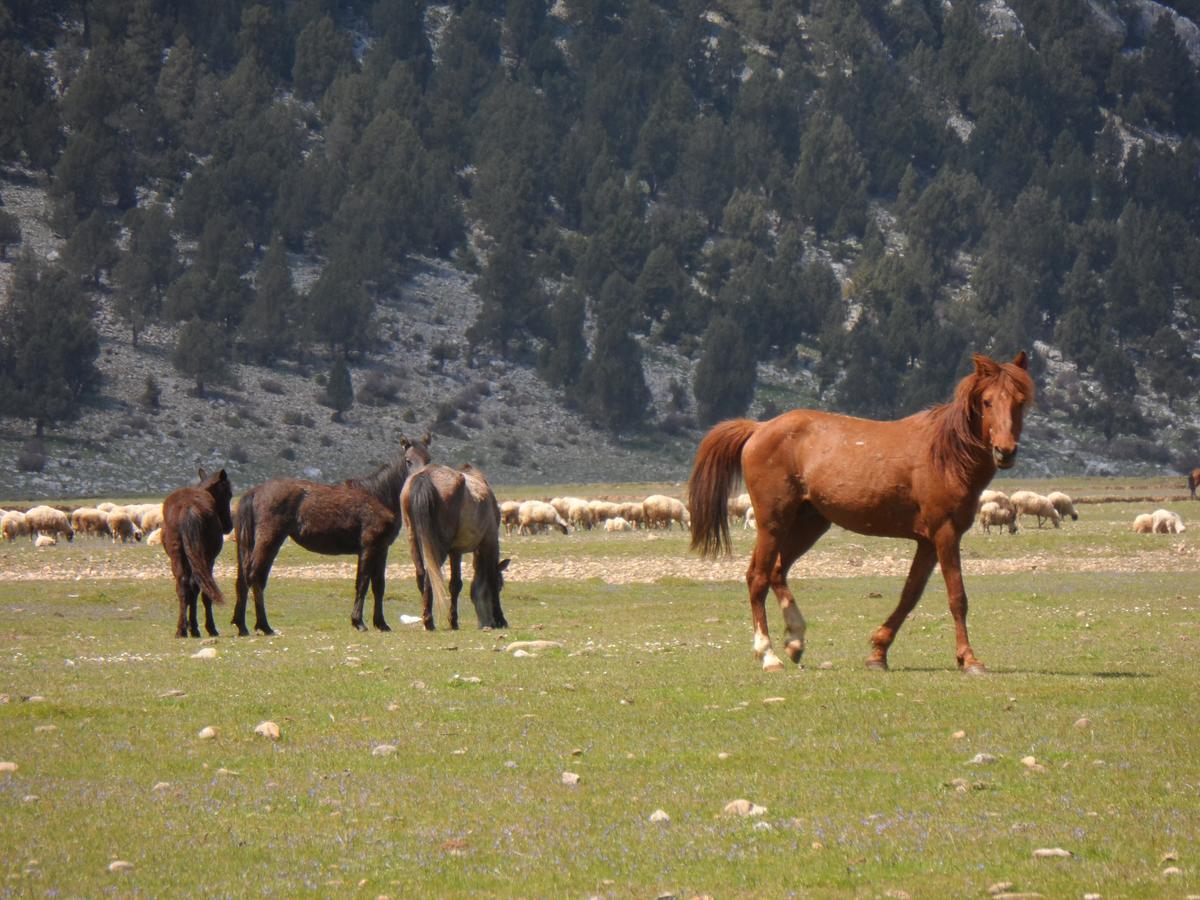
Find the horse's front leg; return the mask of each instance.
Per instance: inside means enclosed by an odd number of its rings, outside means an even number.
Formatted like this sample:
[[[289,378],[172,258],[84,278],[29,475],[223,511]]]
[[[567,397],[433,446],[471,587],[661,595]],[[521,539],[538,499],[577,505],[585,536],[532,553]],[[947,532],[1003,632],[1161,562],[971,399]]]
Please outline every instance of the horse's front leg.
[[[936,538],[937,557],[941,567],[947,591],[949,608],[954,621],[956,634],[956,657],[959,668],[967,674],[984,674],[987,668],[974,654],[969,641],[966,620],[968,609],[968,602],[962,577],[959,540],[961,535],[951,526],[947,526]]]
[[[785,535],[777,539],[776,544],[778,551],[771,573],[770,586],[779,604],[785,622],[786,634],[785,650],[793,663],[800,664],[805,647],[806,622],[787,583],[787,574],[794,562],[809,549],[830,528],[830,523],[812,511],[798,517]]]
[[[754,653],[761,661],[763,671],[778,671],[783,669],[783,664],[773,650],[768,631],[764,601],[771,582],[771,577],[778,555],[773,537],[764,529],[759,534],[746,575],[754,633]]]
[[[199,588],[193,584],[189,584],[188,589],[188,632],[191,637],[200,637],[197,615],[197,607],[199,592]]]
[[[373,596],[373,626],[380,631],[391,631],[390,627],[385,620],[383,608],[387,558],[386,551],[375,554],[370,563],[370,584]]]
[[[220,636],[213,617],[213,599],[207,592],[201,592],[201,599],[203,603],[205,615],[205,630],[210,637]]]
[[[449,583],[450,599],[449,617],[451,630],[459,629],[458,612],[458,600],[463,584],[461,573],[461,565],[462,553],[457,551],[451,551],[449,555],[450,565],[450,579]]]
[[[887,653],[899,630],[905,620],[920,599],[938,557],[934,545],[926,540],[919,540],[915,554],[897,606],[885,622],[876,629],[870,640],[874,648],[866,661],[867,667],[884,670],[888,668]]]

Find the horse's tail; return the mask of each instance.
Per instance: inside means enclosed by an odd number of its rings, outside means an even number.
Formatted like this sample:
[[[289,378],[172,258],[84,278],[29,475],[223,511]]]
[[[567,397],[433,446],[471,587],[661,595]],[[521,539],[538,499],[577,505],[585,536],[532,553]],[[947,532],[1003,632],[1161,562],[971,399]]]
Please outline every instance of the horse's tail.
[[[255,489],[251,488],[241,498],[234,514],[234,525],[237,553],[236,591],[240,602],[244,602],[248,588],[249,565],[253,555],[256,531],[255,508]]]
[[[408,515],[411,540],[415,541],[419,550],[425,570],[425,577],[433,591],[435,603],[435,620],[447,621],[449,616],[450,596],[442,574],[439,556],[445,556],[446,542],[441,540],[436,525],[441,504],[441,497],[429,476],[421,471],[410,478],[408,497]]]
[[[180,518],[178,526],[180,542],[185,556],[192,571],[192,576],[202,592],[208,596],[214,603],[221,604],[225,602],[222,593],[211,573],[213,561],[207,558],[204,536],[204,521],[202,516],[195,512],[190,511]]]
[[[688,484],[688,503],[691,519],[691,549],[706,558],[714,558],[722,553],[729,554],[731,550],[727,511],[729,494],[736,481],[741,475],[741,451],[760,423],[745,419],[735,419],[722,422],[712,428],[702,440],[697,450]]]
[[[1195,497],[1197,485],[1195,469],[1187,474],[1187,486],[1193,498]]]

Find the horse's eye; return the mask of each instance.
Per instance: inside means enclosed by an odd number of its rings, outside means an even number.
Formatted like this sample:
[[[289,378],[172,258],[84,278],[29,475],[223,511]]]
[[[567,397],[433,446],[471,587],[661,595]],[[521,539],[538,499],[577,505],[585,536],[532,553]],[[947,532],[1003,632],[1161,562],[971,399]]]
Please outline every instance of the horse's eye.
[[[991,401],[985,398],[982,403],[982,404],[985,409],[990,409],[992,405]]]

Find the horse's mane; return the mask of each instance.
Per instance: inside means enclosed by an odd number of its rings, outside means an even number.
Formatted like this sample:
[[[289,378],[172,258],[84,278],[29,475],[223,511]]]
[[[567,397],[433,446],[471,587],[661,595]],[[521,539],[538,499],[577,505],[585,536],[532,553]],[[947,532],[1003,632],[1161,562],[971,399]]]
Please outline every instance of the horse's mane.
[[[390,509],[398,509],[400,493],[408,476],[408,462],[402,453],[388,463],[382,464],[373,474],[357,479],[349,479],[344,483],[348,486],[362,490],[372,495]]]
[[[1026,370],[1012,363],[1001,364],[981,356],[975,355],[976,370],[958,383],[952,400],[929,409],[926,414],[932,422],[934,432],[931,450],[934,463],[941,471],[961,485],[966,486],[976,459],[988,446],[978,432],[980,419],[979,398],[985,388],[1000,381],[1023,405],[1034,397],[1034,383]]]

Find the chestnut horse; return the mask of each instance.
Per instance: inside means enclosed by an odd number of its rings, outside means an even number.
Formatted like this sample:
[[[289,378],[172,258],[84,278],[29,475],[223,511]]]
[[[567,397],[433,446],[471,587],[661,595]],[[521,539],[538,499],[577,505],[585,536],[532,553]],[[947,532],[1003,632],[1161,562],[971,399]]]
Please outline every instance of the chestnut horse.
[[[202,596],[205,613],[205,628],[209,636],[218,636],[212,613],[212,604],[224,604],[224,598],[212,575],[213,565],[223,546],[225,534],[232,529],[231,503],[232,487],[224,469],[209,477],[202,467],[199,471],[200,485],[178,489],[166,497],[163,504],[162,545],[170,560],[179,604],[176,637],[199,637],[197,618],[197,595]]]
[[[436,597],[439,614],[452,630],[458,628],[457,600],[462,587],[461,560],[463,553],[473,551],[474,571],[470,593],[480,627],[506,628],[507,624],[500,603],[504,572],[509,561],[500,559],[499,543],[500,513],[494,494],[482,472],[469,464],[457,470],[442,465],[429,465],[413,475],[403,490],[402,507],[407,526],[418,585],[423,601],[422,618],[426,630],[434,630],[433,602]],[[448,591],[440,567],[449,556],[451,577]]]
[[[284,540],[289,537],[306,550],[327,555],[354,554],[358,559],[351,624],[360,631],[367,630],[362,617],[367,586],[373,593],[373,626],[382,631],[390,630],[382,611],[387,553],[401,526],[400,495],[411,470],[429,462],[428,436],[418,444],[401,439],[404,452],[369,476],[332,485],[297,479],[274,479],[249,489],[239,502],[236,519],[238,567],[236,585],[237,597],[232,621],[241,636],[249,635],[244,618],[249,591],[254,591],[256,631],[269,635],[274,633],[267,620],[263,595],[270,570]]]
[[[866,662],[870,668],[887,669],[887,652],[903,622],[918,601],[936,562],[940,563],[955,625],[958,667],[975,674],[986,670],[971,648],[966,627],[967,603],[960,566],[960,539],[972,524],[979,495],[998,470],[1013,466],[1023,423],[1023,411],[1035,392],[1024,351],[1004,365],[981,355],[974,356],[975,371],[959,383],[952,401],[896,421],[878,422],[800,408],[766,422],[731,420],[716,425],[699,444],[689,483],[693,549],[710,558],[730,548],[726,508],[731,489],[739,474],[743,477],[758,520],[757,540],[747,573],[755,652],[767,672],[782,669],[768,634],[764,600],[769,587],[781,606],[787,631],[786,652],[798,664],[805,646],[805,621],[785,580],[790,566],[834,524],[860,534],[912,539],[918,545],[896,609],[870,638],[874,648]]]
[[[1200,487],[1200,468],[1195,468],[1188,473],[1187,479],[1187,483],[1192,500],[1197,500],[1197,488]]]

